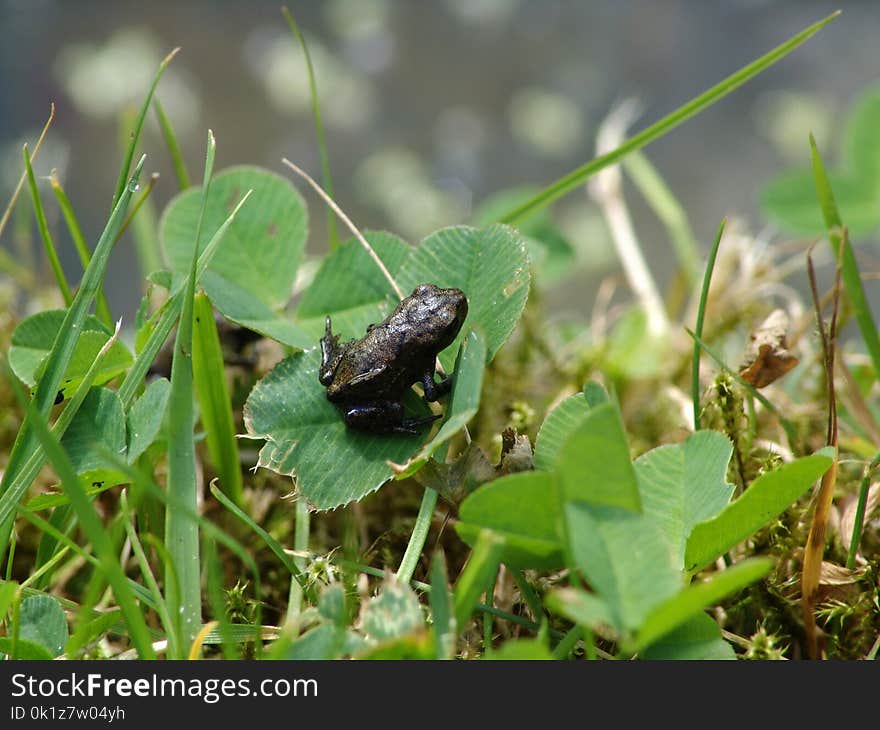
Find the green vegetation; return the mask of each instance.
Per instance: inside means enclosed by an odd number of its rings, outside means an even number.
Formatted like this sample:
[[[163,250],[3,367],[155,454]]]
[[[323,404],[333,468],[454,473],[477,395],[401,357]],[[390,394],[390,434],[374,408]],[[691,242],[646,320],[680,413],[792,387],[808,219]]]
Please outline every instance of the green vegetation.
[[[664,224],[679,271],[661,313],[640,297],[614,310],[600,303],[592,320],[547,314],[544,294],[570,279],[574,247],[554,221],[551,203],[682,123],[788,55],[835,16],[829,16],[610,151],[543,189],[530,181],[485,200],[469,223],[440,228],[414,245],[387,231],[366,231],[338,244],[335,217],[322,256],[307,256],[309,208],[290,178],[252,165],[214,171],[215,139],[209,130],[202,185],[191,185],[171,119],[153,95],[174,51],[161,64],[132,127],[106,227],[92,251],[57,180],[52,187],[85,271],[79,284],[64,279],[26,148],[23,170],[54,281],[11,280],[26,294],[49,290],[65,307],[3,319],[0,394],[0,652],[12,658],[105,657],[610,659],[866,658],[879,651],[877,487],[870,484],[880,445],[880,406],[875,399],[880,347],[851,238],[873,227],[880,179],[877,91],[868,91],[845,130],[843,168],[827,175],[814,141],[803,140],[812,174],[786,173],[763,192],[767,215],[794,229],[826,235],[839,282],[827,297],[834,324],[795,297],[785,326],[768,324],[782,280],[807,284],[805,241],[795,266],[773,245],[760,245],[732,219],[722,223],[702,273],[687,215],[660,174],[640,153],[624,168]],[[425,281],[465,291],[470,311],[459,336],[437,359],[454,384],[438,407],[409,392],[403,405],[413,415],[443,415],[419,436],[349,430],[318,379],[325,316],[345,341],[385,318],[404,295]],[[144,263],[144,298],[127,345],[120,340],[102,290],[107,259],[129,219]],[[181,189],[154,224],[146,192],[136,200],[145,160],[135,163],[141,128],[153,105]],[[324,185],[332,191],[317,85],[306,56]],[[822,479],[818,514],[836,517],[814,525],[809,492]],[[842,345],[833,336],[851,318],[860,338]],[[298,25],[284,12],[295,42],[306,45]],[[817,316],[826,339],[810,337]]]

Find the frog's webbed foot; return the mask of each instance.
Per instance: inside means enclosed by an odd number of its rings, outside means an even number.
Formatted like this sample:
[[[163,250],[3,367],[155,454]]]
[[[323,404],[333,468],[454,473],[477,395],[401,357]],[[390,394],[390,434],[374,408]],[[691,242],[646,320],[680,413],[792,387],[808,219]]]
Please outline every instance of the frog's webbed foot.
[[[349,405],[344,408],[344,420],[347,426],[353,429],[375,433],[405,433],[415,435],[419,434],[418,427],[428,424],[441,417],[440,415],[433,415],[429,417],[416,419],[404,418],[403,404],[393,401],[376,401],[358,405]]]
[[[425,400],[432,403],[450,392],[453,380],[451,376],[444,377],[440,382],[435,382],[434,377],[434,370],[424,372],[421,379]]]
[[[320,341],[322,356],[322,360],[319,373],[319,380],[321,384],[327,386],[332,382],[335,369],[343,349],[339,344],[339,335],[334,335],[332,331],[331,317],[328,315],[325,321],[325,332],[324,336]]]

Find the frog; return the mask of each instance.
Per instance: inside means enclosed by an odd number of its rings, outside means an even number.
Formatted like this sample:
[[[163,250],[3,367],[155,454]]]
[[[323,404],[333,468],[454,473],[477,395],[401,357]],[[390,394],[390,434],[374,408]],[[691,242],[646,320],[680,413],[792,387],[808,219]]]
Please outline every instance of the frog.
[[[364,337],[339,344],[340,335],[333,334],[331,316],[325,318],[325,333],[320,342],[322,356],[318,379],[326,389],[326,398],[339,408],[347,428],[365,432],[418,434],[421,427],[441,417],[435,414],[424,418],[408,418],[401,403],[404,395],[416,382],[421,384],[425,401],[434,402],[451,390],[452,378],[447,376],[436,382],[436,357],[455,340],[467,316],[469,304],[464,293],[458,288],[441,288],[429,282],[415,287],[411,294],[403,299],[384,321],[368,325]]]

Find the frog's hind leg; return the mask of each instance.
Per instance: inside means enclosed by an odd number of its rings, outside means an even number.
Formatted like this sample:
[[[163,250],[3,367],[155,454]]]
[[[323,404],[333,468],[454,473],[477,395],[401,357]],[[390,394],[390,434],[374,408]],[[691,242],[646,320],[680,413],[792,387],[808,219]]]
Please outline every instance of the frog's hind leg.
[[[415,435],[419,433],[417,427],[430,423],[442,416],[436,415],[418,419],[404,418],[403,404],[393,401],[375,401],[357,405],[350,405],[344,408],[344,420],[347,426],[353,429],[375,433],[406,433]]]
[[[425,400],[429,402],[437,401],[441,397],[449,393],[452,385],[452,377],[448,376],[436,383],[434,379],[435,375],[435,368],[433,367],[424,373],[421,378]]]

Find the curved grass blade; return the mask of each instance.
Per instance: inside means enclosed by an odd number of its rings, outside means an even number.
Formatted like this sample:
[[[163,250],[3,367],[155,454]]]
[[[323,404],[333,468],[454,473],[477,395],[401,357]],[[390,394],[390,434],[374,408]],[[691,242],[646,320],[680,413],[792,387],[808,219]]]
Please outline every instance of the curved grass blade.
[[[85,241],[81,227],[73,209],[72,205],[57,176],[54,171],[49,179],[52,188],[67,226],[70,235],[78,254],[84,270],[88,267],[91,257],[91,253]],[[101,321],[108,326],[113,322],[112,317],[107,300],[102,287],[98,292],[96,304],[96,314]]]
[[[170,656],[176,656],[178,652],[178,637],[175,631],[175,625],[170,616],[167,605],[163,598],[161,591],[150,567],[148,559],[132,522],[133,513],[129,506],[126,491],[124,489],[120,494],[120,502],[123,514],[123,524],[146,586],[150,592],[156,605],[156,610],[168,641],[168,652]]]
[[[1,237],[11,215],[27,177],[26,171],[23,171],[9,202],[0,220],[0,235]],[[33,153],[31,157],[31,162],[35,159],[45,137],[51,124],[54,119],[55,111],[55,107],[54,102],[50,104],[50,114],[34,147]]]
[[[176,135],[170,120],[165,111],[157,96],[153,101],[153,106],[164,138],[170,154],[172,163],[180,190],[185,190],[191,186],[190,177],[185,163],[183,159]]]
[[[4,361],[5,374],[21,405],[27,412],[32,429],[60,478],[62,486],[76,512],[80,524],[90,540],[99,560],[101,568],[112,588],[129,630],[132,643],[142,658],[154,658],[150,634],[143,616],[129,587],[127,579],[114,551],[111,538],[80,483],[74,470],[58,439],[51,432],[45,419],[32,402],[28,402],[21,388]]]
[[[322,173],[323,188],[332,199],[334,193],[329,160],[321,114],[319,99],[313,66],[306,42],[292,14],[286,6],[282,6],[281,11],[285,18],[291,31],[302,49],[306,65],[308,77],[313,118],[316,134]],[[328,238],[328,247],[330,251],[335,250],[339,244],[335,215],[329,208],[326,213]]]
[[[700,412],[699,371],[701,342],[705,313],[712,273],[726,222],[723,218],[718,229],[714,243],[709,255],[703,280],[695,328],[694,349],[692,364],[692,394],[694,425],[694,431],[700,430]]]
[[[37,222],[39,232],[52,270],[66,306],[71,305],[72,297],[71,290],[64,273],[52,238],[50,233],[32,167],[27,145],[23,145],[23,155],[35,217]]]
[[[161,62],[148,91],[147,96],[135,120],[127,149],[125,153],[113,198],[113,205],[114,209],[122,196],[126,186],[126,182],[136,146],[141,132],[145,117],[150,106],[154,92],[167,66],[179,51],[179,47],[172,50]]]
[[[307,588],[307,581],[305,576],[289,554],[285,550],[277,540],[261,527],[246,513],[229,499],[213,482],[210,486],[211,492],[216,499],[239,520],[247,526],[262,539],[268,548],[272,551],[303,589]]]
[[[52,349],[46,359],[43,373],[35,387],[32,399],[34,410],[42,419],[47,420],[63,377],[80,337],[85,319],[102,283],[113,244],[131,197],[136,188],[146,157],[142,156],[137,165],[132,177],[115,207],[95,248],[92,259],[83,276],[76,294],[67,310]],[[33,455],[38,443],[31,431],[29,421],[26,417],[15,439],[5,471],[0,482],[0,496],[4,495],[11,483],[20,477],[22,468]],[[0,523],[0,549],[8,543],[8,523]]]
[[[500,218],[500,222],[513,223],[534,213],[575,189],[599,171],[617,162],[630,152],[641,149],[721,99],[743,84],[780,60],[820,30],[824,26],[839,15],[841,11],[836,11],[824,19],[812,25],[750,64],[739,70],[705,92],[653,124],[614,150],[591,161],[567,174],[524,203]]]
[[[118,339],[119,326],[112,337],[102,347],[77,389],[52,427],[51,433],[60,440],[82,404],[91,387],[105,357]],[[37,476],[45,460],[45,456],[42,447],[38,446],[24,465],[17,478],[13,480],[6,491],[0,497],[0,525],[4,524],[14,512],[19,501]]]

